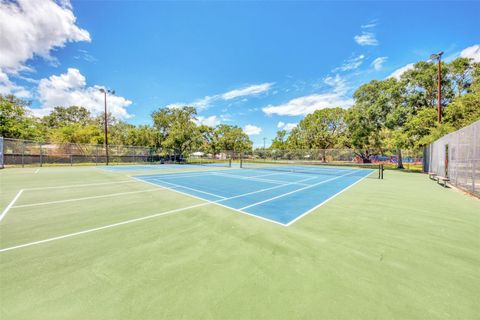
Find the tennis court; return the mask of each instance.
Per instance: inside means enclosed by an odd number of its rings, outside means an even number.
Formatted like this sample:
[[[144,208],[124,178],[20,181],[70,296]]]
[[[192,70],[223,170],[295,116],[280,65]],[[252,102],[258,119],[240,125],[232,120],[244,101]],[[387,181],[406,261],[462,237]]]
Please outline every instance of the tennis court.
[[[226,207],[235,211],[287,226],[293,223],[338,194],[376,171],[372,169],[365,169],[299,165],[275,165],[271,166],[263,165],[254,169],[240,169],[225,171],[214,171],[194,173],[151,174],[134,176],[136,179]]]
[[[56,167],[10,168],[0,171],[0,205],[4,214],[0,222],[0,319],[61,319],[73,312],[81,319],[289,319],[298,318],[350,319],[357,317],[363,319],[475,319],[478,312],[478,267],[480,260],[478,239],[480,202],[454,190],[433,185],[424,175],[387,171],[384,180],[379,180],[377,170],[282,164],[256,164],[254,168],[235,163],[230,167],[171,165],[113,166],[106,170],[102,167]]]

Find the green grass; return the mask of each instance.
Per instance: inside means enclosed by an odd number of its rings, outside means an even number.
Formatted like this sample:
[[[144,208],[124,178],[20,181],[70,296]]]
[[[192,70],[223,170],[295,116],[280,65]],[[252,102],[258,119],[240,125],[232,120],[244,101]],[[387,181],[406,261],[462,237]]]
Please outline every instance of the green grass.
[[[159,190],[86,200],[11,209],[0,223],[0,248],[5,248],[194,205],[198,207],[98,231],[0,253],[0,319],[350,319],[478,319],[480,311],[480,201],[452,189],[442,188],[422,174],[386,171],[384,181],[367,178],[289,227],[280,226],[167,190]],[[80,184],[109,183],[95,186],[24,191],[15,205],[23,205],[118,193],[152,190],[156,187],[141,182],[117,183],[129,180],[127,173],[109,172],[87,167],[51,167],[35,172],[36,168],[0,170],[0,211],[7,206],[20,189]]]

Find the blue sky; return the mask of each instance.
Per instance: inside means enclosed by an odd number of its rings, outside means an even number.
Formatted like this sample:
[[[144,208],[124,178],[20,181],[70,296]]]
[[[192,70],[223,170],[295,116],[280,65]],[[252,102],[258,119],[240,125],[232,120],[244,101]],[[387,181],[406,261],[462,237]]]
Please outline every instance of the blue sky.
[[[262,144],[265,136],[268,144],[279,128],[291,128],[307,114],[321,108],[338,106],[346,108],[352,104],[351,94],[359,85],[372,79],[382,79],[414,62],[427,59],[431,53],[443,50],[447,59],[461,55],[480,60],[480,30],[477,17],[480,7],[479,2],[382,2],[268,2],[241,2],[79,1],[64,4],[48,0],[36,2],[20,0],[16,3],[1,2],[0,10],[0,27],[17,32],[16,36],[3,32],[0,51],[7,59],[0,66],[0,93],[13,92],[32,101],[32,108],[36,114],[45,114],[56,104],[83,104],[95,113],[100,111],[103,103],[97,87],[108,87],[116,90],[116,97],[108,97],[112,110],[116,116],[134,124],[149,124],[151,112],[161,107],[189,104],[199,107],[199,121],[209,124],[225,123],[242,126],[257,146]]]

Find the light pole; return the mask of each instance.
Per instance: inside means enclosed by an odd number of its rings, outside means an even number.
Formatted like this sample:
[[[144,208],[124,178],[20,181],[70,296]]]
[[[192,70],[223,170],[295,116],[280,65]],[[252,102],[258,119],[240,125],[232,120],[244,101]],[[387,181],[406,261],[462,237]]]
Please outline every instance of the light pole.
[[[104,128],[105,142],[106,162],[107,167],[109,164],[108,144],[108,125],[107,106],[107,93],[114,95],[115,91],[113,90],[100,88],[100,92],[104,93]]]
[[[437,82],[437,87],[438,85],[437,92],[437,97],[438,101],[437,106],[437,120],[439,125],[441,122],[441,58],[443,54],[443,51],[440,52],[432,55],[430,57],[431,60],[436,60],[438,61]]]

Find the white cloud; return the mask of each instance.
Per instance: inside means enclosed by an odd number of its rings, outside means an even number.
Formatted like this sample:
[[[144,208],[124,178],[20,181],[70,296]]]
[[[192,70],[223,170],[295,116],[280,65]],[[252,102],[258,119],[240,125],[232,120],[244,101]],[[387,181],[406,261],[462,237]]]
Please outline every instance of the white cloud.
[[[478,44],[466,48],[464,49],[459,53],[457,52],[444,59],[446,62],[453,60],[458,57],[469,58],[471,59],[475,62],[480,63],[480,45]],[[393,77],[397,79],[400,79],[401,75],[407,71],[410,70],[414,68],[414,63],[410,63],[396,70],[387,77],[388,78]]]
[[[197,116],[197,120],[194,122],[198,125],[206,125],[211,127],[215,127],[216,126],[220,123],[220,119],[218,119],[218,117],[214,115],[207,117],[201,116]]]
[[[327,93],[325,94],[316,94],[293,99],[284,104],[275,106],[269,106],[262,109],[265,113],[269,115],[273,114],[294,116],[305,115],[312,113],[316,110],[332,107],[341,107],[345,108],[354,104],[352,99],[340,97],[337,93]]]
[[[333,72],[340,71],[346,71],[353,70],[359,68],[362,64],[364,60],[365,56],[363,55],[359,55],[359,56],[348,59],[341,67],[337,68],[334,69]]]
[[[330,92],[299,97],[291,100],[283,104],[272,106],[272,105],[262,108],[262,111],[268,115],[276,114],[279,115],[298,116],[312,113],[316,110],[333,107],[339,107],[346,108],[353,105],[353,99],[346,96],[349,89],[344,80],[338,75],[334,77],[328,77],[324,79],[324,83],[332,87]]]
[[[377,26],[377,24],[376,20],[373,21],[367,24],[361,26],[362,29],[368,29],[373,28]]]
[[[401,75],[407,71],[412,69],[414,68],[414,64],[412,63],[410,63],[396,70],[387,77],[388,78],[392,77],[398,79],[396,80],[400,79]]]
[[[87,41],[91,41],[89,32],[76,26],[76,18],[73,13],[69,1],[64,0],[61,4],[52,0],[35,1],[27,0],[18,0],[16,1],[0,1],[0,8],[0,51],[1,55],[0,64],[0,68],[9,72],[15,72],[20,71],[25,67],[23,63],[37,55],[51,61],[55,59],[50,56],[51,49],[62,47],[68,42]]]
[[[279,123],[278,121],[277,128],[278,128],[282,130],[290,131],[298,125],[297,123],[285,123],[280,121]]]
[[[21,76],[20,72],[33,72],[34,70],[25,64],[30,59],[37,55],[52,63],[57,60],[49,54],[53,49],[63,47],[67,42],[90,41],[89,33],[75,25],[76,21],[69,0],[64,0],[60,3],[52,0],[35,1],[27,0],[19,0],[15,1],[0,1],[0,94],[14,94],[21,98],[31,98],[31,94],[27,89],[14,83],[11,79],[10,75],[31,82],[36,80]]]
[[[364,46],[375,46],[379,44],[378,40],[376,38],[374,33],[373,32],[369,32],[361,31],[363,32],[359,35],[354,36],[354,39],[359,45]]]
[[[253,85],[243,88],[237,89],[229,91],[221,95],[222,99],[226,100],[230,100],[235,98],[247,96],[254,95],[268,91],[272,87],[273,83],[265,83],[257,85]]]
[[[474,62],[479,63],[480,63],[480,45],[476,44],[478,45],[475,45],[468,47],[461,51],[460,56],[461,57],[465,58],[469,58],[473,60]]]
[[[15,84],[11,81],[6,73],[2,72],[1,68],[0,70],[0,94],[5,95],[9,94],[13,94],[20,98],[27,98],[31,97],[31,95],[29,91],[25,88],[21,86],[19,86]]]
[[[177,107],[187,105],[194,106],[197,110],[201,110],[208,109],[209,105],[217,101],[226,101],[242,97],[256,95],[261,93],[266,92],[273,86],[273,83],[265,83],[261,84],[253,85],[246,87],[232,90],[222,94],[218,94],[211,96],[206,96],[202,98],[189,103],[173,103],[166,106],[167,107]],[[242,101],[246,101],[244,98]]]
[[[387,58],[388,57],[379,57],[375,59],[374,59],[372,63],[371,64],[376,71],[377,69],[377,71],[382,69],[384,63],[386,62]]]
[[[248,124],[243,128],[244,133],[248,135],[257,135],[261,133],[262,131],[262,129],[261,128],[254,125]]]
[[[31,110],[37,115],[43,115],[47,114],[56,106],[82,106],[86,108],[95,115],[100,114],[104,112],[104,94],[99,91],[102,86],[96,86],[88,87],[86,84],[86,78],[82,75],[78,69],[69,68],[66,73],[59,75],[53,75],[48,78],[41,79],[38,86],[38,95],[39,99],[42,104],[42,108]],[[118,118],[123,119],[131,117],[128,113],[126,109],[132,102],[120,96],[107,94],[107,101],[108,111],[114,116]]]

